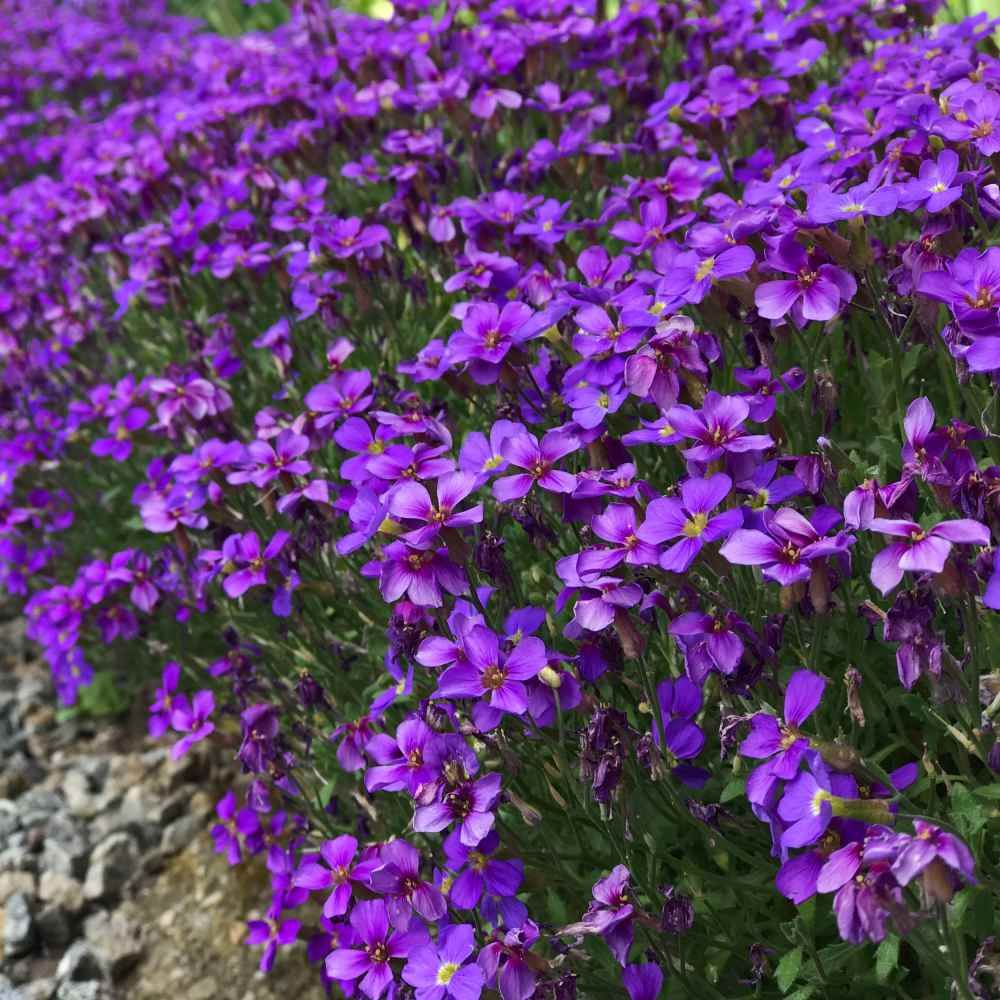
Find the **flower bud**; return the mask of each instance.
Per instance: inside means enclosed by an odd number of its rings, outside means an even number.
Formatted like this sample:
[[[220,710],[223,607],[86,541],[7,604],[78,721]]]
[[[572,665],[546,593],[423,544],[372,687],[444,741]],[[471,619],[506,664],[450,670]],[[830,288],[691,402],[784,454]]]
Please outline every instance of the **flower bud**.
[[[673,886],[660,887],[665,900],[661,914],[660,923],[661,928],[667,933],[676,936],[680,936],[687,933],[693,925],[694,919],[694,912],[692,901],[689,897],[675,891]]]
[[[546,666],[541,669],[538,675],[540,681],[553,690],[558,690],[562,685],[562,677],[560,673],[555,670],[550,666]]]

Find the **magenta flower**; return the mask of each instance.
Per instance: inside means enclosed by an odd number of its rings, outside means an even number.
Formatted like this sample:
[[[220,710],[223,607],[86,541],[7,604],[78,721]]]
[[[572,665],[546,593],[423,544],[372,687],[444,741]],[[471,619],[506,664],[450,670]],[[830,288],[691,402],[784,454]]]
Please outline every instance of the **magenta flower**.
[[[223,545],[222,554],[224,569],[228,569],[228,574],[223,583],[223,589],[230,598],[236,599],[253,587],[266,585],[267,581],[268,564],[275,560],[291,537],[287,531],[277,531],[264,550],[261,551],[259,538],[256,532],[250,532],[229,536]]]
[[[175,693],[179,682],[181,670],[180,665],[174,661],[170,661],[165,665],[162,676],[161,686],[156,689],[154,700],[149,710],[148,730],[151,738],[160,739],[170,726],[170,717]]]
[[[451,362],[468,362],[468,371],[473,380],[480,384],[487,385],[495,383],[499,377],[501,365],[509,351],[520,343],[517,333],[533,314],[531,308],[523,302],[512,301],[505,304],[502,311],[492,303],[475,303],[468,308],[462,320],[462,329],[451,337],[448,343],[448,357]]]
[[[899,199],[899,190],[893,185],[879,186],[877,182],[869,181],[839,192],[824,184],[818,185],[811,191],[808,203],[808,214],[811,221],[820,225],[836,221],[870,216],[883,217],[892,214],[896,209]]]
[[[402,972],[402,979],[416,988],[416,1000],[444,1000],[449,996],[456,1000],[476,1000],[481,994],[485,978],[482,969],[476,964],[465,964],[475,948],[475,932],[473,926],[467,924],[453,925],[443,928],[436,945],[425,945],[414,950]]]
[[[753,267],[756,258],[752,249],[747,246],[732,246],[715,255],[701,256],[694,251],[683,252],[675,258],[666,278],[661,281],[657,289],[659,295],[665,298],[678,297],[689,303],[696,304],[703,301],[715,282],[745,274]]]
[[[369,371],[362,370],[339,372],[310,389],[304,400],[307,410],[314,416],[316,428],[322,428],[336,421],[362,412],[368,408],[374,397],[371,387],[372,380]]]
[[[652,962],[628,965],[623,969],[622,980],[631,1000],[658,1000],[663,987],[663,974],[660,966]]]
[[[543,489],[557,493],[572,493],[578,481],[574,475],[554,468],[555,462],[579,448],[579,441],[575,436],[554,430],[547,433],[540,443],[533,434],[523,433],[509,436],[501,443],[501,453],[510,464],[527,471],[520,474],[502,477],[493,483],[494,496],[501,502],[509,502],[524,497],[536,483]]]
[[[380,588],[384,601],[393,603],[405,595],[415,604],[422,607],[441,607],[443,590],[455,596],[467,592],[467,583],[464,571],[449,559],[446,548],[413,549],[401,542],[394,542],[385,548],[386,561],[380,565]]]
[[[694,461],[707,463],[715,461],[727,453],[741,453],[765,450],[775,444],[769,435],[747,435],[742,425],[749,415],[749,404],[740,396],[725,396],[710,390],[706,395],[700,412],[684,404],[675,405],[666,414],[667,423],[678,434],[695,440],[699,443],[682,451],[685,458]]]
[[[483,518],[483,504],[477,504],[463,511],[453,509],[476,488],[476,477],[467,473],[458,472],[448,474],[438,479],[436,484],[437,502],[432,502],[427,490],[423,485],[413,482],[402,483],[390,495],[388,505],[389,512],[395,519],[424,522],[424,526],[407,532],[403,537],[408,544],[418,548],[426,548],[435,542],[442,528],[461,528],[480,523]]]
[[[905,571],[939,573],[943,570],[953,544],[990,545],[990,533],[987,527],[971,518],[942,522],[927,530],[912,521],[875,518],[869,524],[869,530],[904,539],[891,544],[877,554],[872,562],[870,579],[883,595],[887,594],[899,584]]]
[[[323,915],[331,919],[347,912],[352,894],[352,882],[366,884],[374,871],[383,863],[376,858],[371,858],[355,863],[358,847],[357,839],[348,835],[342,835],[321,845],[319,856],[325,864],[306,859],[292,878],[293,886],[311,891],[319,891],[333,887],[323,906]]]
[[[269,908],[267,920],[252,920],[247,923],[248,933],[245,941],[249,946],[265,945],[259,964],[260,971],[269,972],[273,967],[278,948],[289,945],[296,940],[302,923],[294,919],[285,920],[279,923],[277,918],[280,914],[280,908],[273,906]]]
[[[809,579],[812,573],[811,561],[831,556],[847,557],[854,537],[842,531],[832,538],[825,537],[825,533],[840,520],[840,515],[829,507],[814,510],[811,522],[791,508],[782,508],[772,514],[765,512],[765,531],[737,529],[719,551],[731,564],[760,566],[765,577],[786,586]]]
[[[413,828],[417,833],[440,832],[454,823],[458,824],[461,843],[474,849],[492,830],[495,819],[493,811],[500,793],[501,775],[494,773],[474,781],[467,781],[444,793],[443,800],[427,805],[419,806],[414,813]]]
[[[772,270],[794,275],[794,278],[765,282],[755,289],[755,303],[760,316],[767,319],[779,320],[790,312],[800,326],[809,321],[825,321],[833,318],[841,308],[852,300],[857,290],[856,282],[849,273],[831,264],[813,265],[805,250],[792,234],[783,238],[777,246],[766,253],[766,262]]]
[[[463,634],[465,661],[449,667],[440,677],[436,694],[441,697],[476,698],[488,699],[489,706],[497,711],[520,715],[528,709],[528,697],[525,682],[535,677],[548,663],[544,644],[539,638],[524,637],[508,652],[502,652],[498,638],[490,629],[477,625]]]
[[[214,695],[209,689],[196,692],[190,701],[185,694],[177,695],[173,700],[170,716],[171,727],[177,732],[186,734],[171,747],[171,756],[174,760],[178,759],[190,749],[194,744],[207,738],[215,729],[214,723],[209,720],[215,708]]]
[[[901,190],[902,199],[910,207],[914,208],[921,205],[930,213],[936,213],[944,210],[961,197],[962,191],[962,182],[955,183],[958,174],[959,156],[953,149],[942,149],[936,161],[930,160],[923,161],[920,166],[918,177],[904,185]]]
[[[381,899],[358,902],[350,914],[350,923],[363,950],[354,948],[337,948],[325,959],[325,972],[331,979],[350,982],[360,979],[360,991],[371,1000],[377,1000],[394,982],[394,973],[389,964],[391,960],[406,958],[415,948],[428,943],[428,934],[422,924],[415,924],[407,931],[391,930],[386,905]]]
[[[647,508],[645,520],[636,533],[640,541],[654,545],[675,539],[680,539],[660,556],[659,565],[666,570],[677,573],[684,573],[697,557],[704,545],[729,535],[743,523],[743,512],[739,509],[728,510],[711,517],[711,511],[724,501],[732,490],[732,480],[722,472],[707,479],[688,479],[680,486],[681,499],[663,498],[652,501]]]

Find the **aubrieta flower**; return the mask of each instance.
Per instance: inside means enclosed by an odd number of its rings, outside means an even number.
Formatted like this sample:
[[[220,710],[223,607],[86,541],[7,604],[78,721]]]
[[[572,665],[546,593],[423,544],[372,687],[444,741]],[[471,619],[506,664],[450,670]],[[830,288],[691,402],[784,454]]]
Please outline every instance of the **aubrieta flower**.
[[[208,690],[200,690],[189,700],[185,694],[176,695],[172,700],[170,712],[170,724],[174,731],[185,734],[171,747],[171,757],[176,760],[185,754],[194,744],[207,738],[215,729],[215,724],[209,720],[215,709],[214,694]]]
[[[398,520],[424,522],[424,526],[404,533],[403,538],[408,544],[417,548],[426,548],[434,543],[442,529],[467,527],[481,522],[483,518],[483,506],[481,502],[461,511],[454,510],[476,487],[476,479],[472,474],[458,472],[448,474],[439,478],[436,483],[436,502],[432,502],[426,488],[417,482],[402,483],[389,494],[388,512]]]
[[[824,678],[808,670],[798,670],[793,673],[786,687],[781,720],[769,713],[759,712],[751,718],[751,730],[739,747],[740,754],[753,759],[764,759],[766,763],[758,766],[748,780],[748,794],[754,802],[751,784],[771,778],[790,779],[798,772],[800,763],[810,744],[809,738],[801,733],[801,725],[818,707],[826,685]]]
[[[475,949],[475,929],[469,924],[453,924],[443,929],[437,944],[417,947],[410,955],[407,963],[402,972],[403,980],[416,988],[416,1000],[444,1000],[447,996],[456,1000],[476,1000],[481,994],[485,978],[482,969],[476,963],[466,964]]]
[[[444,792],[441,801],[417,807],[413,820],[413,829],[417,832],[439,832],[457,822],[461,843],[474,848],[491,832],[495,819],[493,810],[500,793],[501,776],[494,773],[474,781],[467,781],[450,790]]]
[[[577,480],[575,475],[554,468],[555,463],[578,448],[580,443],[574,435],[560,431],[550,431],[539,441],[533,434],[524,433],[508,436],[501,444],[501,454],[509,463],[525,472],[502,477],[493,483],[493,494],[500,502],[509,502],[526,496],[535,484],[547,491],[557,493],[571,493],[575,487]]]
[[[534,637],[524,637],[509,650],[502,650],[497,636],[488,628],[477,625],[463,634],[464,662],[452,665],[440,676],[436,693],[442,697],[481,698],[497,713],[523,714],[528,706],[525,682],[536,676],[547,664],[544,642]]]
[[[357,947],[335,949],[325,959],[326,974],[332,979],[349,982],[360,981],[357,985],[368,1000],[377,1000],[394,984],[395,974],[390,964],[392,960],[405,958],[418,947],[427,943],[429,937],[423,925],[415,922],[406,932],[391,929],[386,904],[379,899],[358,902],[351,911],[349,921],[355,933]]]
[[[905,540],[893,543],[880,551],[871,562],[871,581],[885,596],[899,584],[905,571],[936,573],[942,573],[953,544],[988,545],[990,541],[990,530],[977,521],[966,519],[942,522],[926,530],[912,520],[874,518],[869,522],[868,530]]]
[[[790,311],[794,320],[801,326],[810,321],[826,321],[832,319],[855,295],[857,288],[854,278],[847,272],[833,264],[826,263],[813,265],[804,247],[791,235],[784,237],[766,252],[765,261],[770,269],[795,276],[791,278],[764,282],[756,287],[755,300],[758,313],[766,319],[782,320]]]
[[[705,397],[701,410],[697,411],[684,404],[673,406],[665,415],[667,423],[678,434],[695,440],[699,443],[682,451],[684,457],[692,461],[710,463],[722,458],[726,453],[738,454],[765,450],[775,443],[769,435],[748,435],[742,426],[749,416],[749,405],[742,397],[726,396],[710,391]]]
[[[290,945],[298,936],[302,923],[296,919],[286,919],[279,922],[281,909],[272,905],[266,918],[262,920],[252,920],[247,923],[248,933],[245,941],[249,946],[265,945],[259,964],[260,971],[269,972],[273,968],[278,948]]]
[[[652,961],[647,963],[626,965],[622,973],[622,980],[631,1000],[659,1000],[663,985],[663,975],[661,967]]]
[[[767,511],[764,523],[765,531],[741,529],[734,532],[720,550],[723,557],[735,565],[760,566],[764,576],[786,586],[808,580],[812,574],[812,561],[831,557],[849,558],[849,550],[854,541],[853,536],[841,531],[831,539],[825,535],[841,518],[834,509],[822,507],[816,509],[809,520],[791,508],[782,508],[772,514]]]
[[[292,882],[294,886],[312,891],[320,891],[333,887],[323,906],[323,914],[329,919],[347,913],[352,895],[352,882],[366,884],[373,873],[384,864],[378,857],[363,857],[357,863],[358,843],[353,836],[343,835],[332,840],[325,841],[320,848],[319,857],[323,861],[305,860],[294,874]]]
[[[626,964],[634,933],[633,925],[635,909],[633,903],[629,869],[623,865],[617,865],[609,875],[599,880],[593,887],[593,898],[581,921],[567,925],[560,933],[565,935],[598,934],[602,936],[615,957],[622,966]]]
[[[254,587],[266,585],[269,567],[283,550],[291,538],[287,531],[277,531],[262,551],[256,531],[230,536],[223,545],[221,556],[222,569],[227,574],[223,582],[223,589],[230,598],[236,599]]]
[[[635,533],[638,541],[654,545],[677,539],[659,558],[660,568],[676,573],[685,573],[706,544],[730,536],[743,522],[743,512],[735,508],[712,516],[712,511],[722,503],[731,492],[732,480],[722,472],[705,479],[688,479],[680,486],[680,500],[672,498],[660,498],[651,502],[647,508],[645,520]]]

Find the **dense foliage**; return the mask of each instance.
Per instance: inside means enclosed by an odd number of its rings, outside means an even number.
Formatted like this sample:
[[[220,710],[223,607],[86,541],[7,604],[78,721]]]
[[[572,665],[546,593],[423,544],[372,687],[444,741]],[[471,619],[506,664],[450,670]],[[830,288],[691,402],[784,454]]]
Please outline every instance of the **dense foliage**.
[[[150,732],[174,735],[176,756],[206,737],[229,746],[247,774],[218,805],[217,846],[234,863],[266,853],[274,904],[247,932],[266,970],[298,938],[335,994],[465,1000],[592,997],[993,996],[998,865],[1000,651],[1000,406],[1000,67],[987,18],[933,25],[935,5],[842,0],[634,0],[611,12],[591,0],[404,0],[387,23],[306,0],[275,30],[224,38],[150,4],[4,0],[0,29],[0,583],[21,600],[64,702],[93,709],[135,691],[151,698]]]

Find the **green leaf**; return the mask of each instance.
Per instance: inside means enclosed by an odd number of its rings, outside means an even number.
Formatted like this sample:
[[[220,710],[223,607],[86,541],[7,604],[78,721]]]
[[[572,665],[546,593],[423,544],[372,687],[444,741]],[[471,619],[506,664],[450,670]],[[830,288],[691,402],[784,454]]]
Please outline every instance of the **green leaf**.
[[[900,939],[894,935],[889,935],[881,942],[876,951],[876,977],[880,983],[885,983],[898,964]]]
[[[1000,800],[1000,782],[996,782],[985,786],[973,789],[973,794],[985,799],[996,800]]]
[[[780,961],[776,969],[775,975],[777,983],[783,993],[787,993],[797,977],[802,965],[803,955],[803,950],[801,946],[785,954]]]
[[[982,806],[973,796],[965,786],[956,784],[953,788],[951,799],[951,813],[960,832],[966,840],[974,836],[988,822]]]
[[[741,778],[734,778],[729,781],[720,794],[720,802],[724,803],[743,794],[745,787],[745,779]]]

